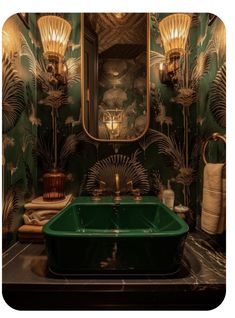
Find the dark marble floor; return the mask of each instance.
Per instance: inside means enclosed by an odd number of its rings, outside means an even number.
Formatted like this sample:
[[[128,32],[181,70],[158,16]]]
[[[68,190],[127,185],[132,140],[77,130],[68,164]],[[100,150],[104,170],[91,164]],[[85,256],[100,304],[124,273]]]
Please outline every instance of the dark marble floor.
[[[15,308],[26,309],[141,309],[212,309],[222,302],[225,292],[225,277],[226,273],[224,252],[220,251],[219,247],[209,236],[196,232],[188,235],[185,245],[181,271],[172,277],[155,277],[150,275],[109,277],[103,276],[76,277],[54,276],[47,269],[47,258],[44,244],[23,244],[18,242],[3,254],[3,295],[8,304]]]

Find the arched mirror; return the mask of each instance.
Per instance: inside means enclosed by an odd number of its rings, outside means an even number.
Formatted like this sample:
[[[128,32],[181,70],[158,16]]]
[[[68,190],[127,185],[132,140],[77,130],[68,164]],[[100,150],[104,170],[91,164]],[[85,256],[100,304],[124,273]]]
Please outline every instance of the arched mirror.
[[[133,141],[142,137],[148,128],[149,120],[149,15],[145,13],[83,13],[82,18],[82,106],[83,127],[86,132],[91,138],[102,141]]]

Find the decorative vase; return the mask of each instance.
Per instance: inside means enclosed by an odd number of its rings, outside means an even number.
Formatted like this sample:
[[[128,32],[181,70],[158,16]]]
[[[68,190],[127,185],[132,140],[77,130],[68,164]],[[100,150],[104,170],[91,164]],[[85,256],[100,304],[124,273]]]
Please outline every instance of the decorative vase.
[[[56,169],[52,169],[44,174],[43,177],[43,199],[47,201],[64,199],[65,197],[65,188],[64,186],[66,177],[64,173]]]

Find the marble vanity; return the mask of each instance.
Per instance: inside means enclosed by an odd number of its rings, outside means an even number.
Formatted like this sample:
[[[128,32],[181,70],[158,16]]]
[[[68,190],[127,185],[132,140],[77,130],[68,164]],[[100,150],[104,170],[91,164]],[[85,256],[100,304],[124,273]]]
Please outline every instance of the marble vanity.
[[[68,277],[64,276],[58,277],[54,276],[48,271],[46,254],[44,244],[24,244],[18,242],[3,254],[3,295],[8,304],[15,308],[27,310],[54,309],[62,310],[67,309],[102,309],[125,309],[148,310],[162,309],[175,310],[179,309],[188,310],[197,310],[214,309],[224,300],[226,279],[225,254],[213,239],[201,232],[189,233],[186,239],[181,271],[176,275],[171,277],[161,278],[146,275],[136,276],[94,276]]]

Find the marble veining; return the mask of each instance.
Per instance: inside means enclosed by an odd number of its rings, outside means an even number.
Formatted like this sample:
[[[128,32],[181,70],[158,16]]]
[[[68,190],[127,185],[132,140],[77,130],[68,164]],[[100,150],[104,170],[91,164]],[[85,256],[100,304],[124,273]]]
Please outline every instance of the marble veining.
[[[54,276],[48,271],[47,264],[47,257],[44,244],[25,244],[19,243],[4,253],[3,258],[3,284],[33,284],[35,286],[45,284],[52,287],[56,285],[71,286],[82,289],[90,289],[96,287],[103,286],[121,291],[127,290],[139,286],[139,288],[147,286],[150,288],[166,290],[169,286],[175,290],[193,290],[218,289],[225,288],[226,266],[225,255],[214,246],[203,233],[189,233],[185,243],[182,267],[179,273],[172,277],[161,278],[148,275],[121,277],[122,276],[112,277],[97,276],[77,277]]]

